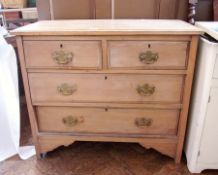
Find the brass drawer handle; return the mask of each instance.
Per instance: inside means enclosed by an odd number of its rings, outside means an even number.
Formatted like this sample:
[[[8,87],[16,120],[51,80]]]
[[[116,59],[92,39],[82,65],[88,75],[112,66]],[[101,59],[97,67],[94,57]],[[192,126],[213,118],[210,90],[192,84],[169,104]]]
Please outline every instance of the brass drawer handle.
[[[135,125],[140,128],[147,127],[148,127],[152,126],[153,122],[154,121],[150,118],[137,118],[135,121]]]
[[[149,96],[154,94],[156,88],[155,87],[155,86],[147,84],[143,84],[145,85],[138,85],[137,89],[136,89],[138,93],[139,94],[145,96]]]
[[[71,52],[57,51],[56,51],[52,53],[52,57],[54,61],[58,64],[63,65],[70,64],[68,63],[72,62],[73,58],[73,53]]]
[[[84,120],[81,116],[80,118],[74,117],[70,115],[71,116],[64,117],[62,120],[63,124],[68,127],[73,127],[79,124],[84,122]]]
[[[157,52],[147,51],[148,52],[143,52],[139,54],[139,59],[142,63],[147,64],[153,64],[158,61],[159,55]]]
[[[63,83],[65,84],[61,84],[61,85],[57,87],[57,91],[61,94],[65,96],[69,96],[73,94],[76,90],[77,89],[75,85],[73,86],[67,85],[69,84]]]

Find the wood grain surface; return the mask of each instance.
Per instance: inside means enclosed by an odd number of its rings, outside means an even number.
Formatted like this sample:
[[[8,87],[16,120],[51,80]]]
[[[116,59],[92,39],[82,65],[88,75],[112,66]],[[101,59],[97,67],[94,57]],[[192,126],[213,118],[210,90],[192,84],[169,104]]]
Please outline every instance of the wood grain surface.
[[[27,35],[31,36],[50,35],[54,36],[55,35],[145,35],[149,34],[164,35],[198,35],[204,33],[200,29],[192,25],[180,20],[91,20],[93,21],[87,20],[54,20],[52,21],[40,21],[14,30],[10,34],[19,35]]]
[[[99,103],[97,102],[128,103],[139,103],[152,102],[159,103],[157,102],[174,103],[180,103],[183,90],[183,83],[184,77],[180,75],[142,75],[129,74],[127,77],[126,74],[115,74],[111,75],[107,74],[61,74],[54,73],[50,74],[40,73],[29,73],[30,89],[33,103],[38,102],[92,102]],[[150,95],[144,95],[138,93],[137,88],[144,85],[148,83],[149,87],[154,87],[155,89],[154,93]],[[58,87],[60,87],[65,84],[70,87],[75,88],[75,92],[70,95],[65,96],[58,92]]]
[[[132,69],[185,69],[186,65],[187,57],[188,42],[180,42],[158,41],[109,41],[108,45],[109,59],[109,67],[112,68],[116,68],[123,69],[121,68]],[[157,54],[157,59],[155,62],[148,64],[142,62],[139,58],[140,54],[147,53],[145,52],[149,52]]]
[[[71,69],[100,69],[102,65],[102,61],[101,42],[99,41],[25,41],[24,44],[24,49],[26,60],[26,67],[29,68],[50,68]],[[56,52],[62,52],[66,54],[72,54],[72,61],[71,61],[67,64],[58,64],[54,59],[52,55]]]
[[[99,133],[132,134],[155,135],[153,134],[164,135],[177,135],[177,130],[179,114],[179,110],[155,110],[126,109],[97,108],[93,108],[55,107],[38,107],[37,109],[39,129],[42,132],[69,132],[92,133]],[[72,126],[70,126],[63,122],[63,120],[69,117],[78,121],[78,123]],[[149,126],[138,126],[136,122],[143,118],[150,122]]]

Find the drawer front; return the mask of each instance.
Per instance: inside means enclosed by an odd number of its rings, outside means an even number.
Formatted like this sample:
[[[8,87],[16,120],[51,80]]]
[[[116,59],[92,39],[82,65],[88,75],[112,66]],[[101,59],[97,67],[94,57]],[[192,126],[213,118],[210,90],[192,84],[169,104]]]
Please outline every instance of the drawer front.
[[[118,68],[141,69],[154,69],[152,68],[161,69],[186,69],[187,56],[188,42],[179,42],[151,41],[153,42],[145,41],[109,41],[109,67],[114,68]]]
[[[87,68],[94,69],[100,69],[102,64],[101,41],[24,41],[26,65],[27,68],[65,68],[80,69],[84,68],[89,69]]]
[[[43,73],[30,73],[29,76],[31,94],[33,103],[40,102],[117,102],[159,102],[180,103],[183,84],[183,75],[155,75],[113,74],[73,74]]]
[[[112,133],[135,134],[147,134],[170,135],[176,135],[179,115],[179,110],[162,110],[154,109],[156,110],[142,109],[109,109],[105,110],[104,108],[84,108],[62,107],[37,107],[39,130],[42,132],[71,132],[104,133]]]

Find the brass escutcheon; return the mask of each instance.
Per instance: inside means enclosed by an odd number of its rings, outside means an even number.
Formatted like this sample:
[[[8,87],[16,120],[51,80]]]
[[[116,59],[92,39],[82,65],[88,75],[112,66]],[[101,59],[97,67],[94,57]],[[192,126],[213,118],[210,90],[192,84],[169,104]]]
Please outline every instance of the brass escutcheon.
[[[147,64],[153,64],[158,61],[159,55],[157,52],[147,51],[148,52],[143,52],[139,54],[139,59],[142,63]]]
[[[77,89],[75,85],[73,86],[71,86],[66,83],[62,84],[61,85],[57,87],[57,91],[61,94],[65,96],[69,96],[73,94],[76,90]]]
[[[147,84],[142,84],[144,85],[138,85],[136,89],[138,93],[139,94],[145,96],[149,96],[154,94],[155,90],[155,86]]]
[[[56,51],[52,53],[52,57],[54,61],[58,64],[63,65],[70,64],[68,63],[72,62],[73,58],[73,53],[71,52],[65,52],[62,50],[60,51]]]
[[[65,126],[69,127],[73,127],[79,124],[79,123],[83,123],[84,121],[83,117],[77,118],[78,117],[74,117],[70,115],[68,116],[63,118],[62,121]]]
[[[151,118],[147,118],[143,117],[141,118],[137,118],[135,121],[135,125],[140,128],[146,127],[150,127],[152,125],[153,121]]]

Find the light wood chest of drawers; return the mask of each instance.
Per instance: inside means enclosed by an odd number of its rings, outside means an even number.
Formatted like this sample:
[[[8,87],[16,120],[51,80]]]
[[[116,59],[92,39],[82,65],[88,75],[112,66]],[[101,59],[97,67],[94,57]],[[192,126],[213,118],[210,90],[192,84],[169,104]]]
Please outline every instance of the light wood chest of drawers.
[[[81,21],[42,21],[13,31],[17,36],[17,40],[25,90],[32,130],[38,156],[62,145],[66,146],[76,141],[103,141],[126,142],[136,142],[147,148],[153,148],[168,156],[175,158],[175,162],[180,162],[186,126],[195,62],[196,51],[200,30],[182,21],[152,20],[98,20],[92,21],[85,20]]]

